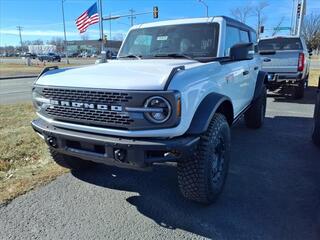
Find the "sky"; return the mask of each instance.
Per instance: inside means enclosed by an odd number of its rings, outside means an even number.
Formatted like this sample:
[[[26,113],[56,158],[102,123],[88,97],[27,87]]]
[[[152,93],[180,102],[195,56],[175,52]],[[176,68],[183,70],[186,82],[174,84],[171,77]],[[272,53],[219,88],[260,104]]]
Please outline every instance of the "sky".
[[[23,27],[22,36],[23,41],[41,39],[45,41],[50,40],[54,37],[63,37],[62,4],[62,0],[0,0],[0,46],[13,45],[19,45],[20,43],[17,26]],[[152,11],[154,5],[159,7],[159,18],[154,20],[152,14],[143,15],[137,16],[134,20],[134,24],[163,20],[192,17],[202,17],[206,15],[205,7],[197,0],[103,0],[103,16],[114,15],[124,15],[129,13],[129,9],[133,9],[138,13]],[[260,2],[268,2],[269,6],[265,8],[264,12],[267,17],[265,25],[265,35],[271,35],[273,26],[274,28],[283,16],[284,20],[281,26],[286,27],[291,25],[291,20],[293,0],[203,0],[209,6],[209,16],[217,16],[222,15],[231,16],[230,9],[249,4],[257,4]],[[64,5],[66,26],[67,40],[80,40],[81,36],[78,31],[75,24],[75,19],[79,16],[95,2],[95,0],[64,0]],[[111,39],[121,39],[130,28],[130,19],[126,17],[111,21]],[[307,14],[314,12],[320,13],[320,0],[307,0]],[[98,24],[89,27],[85,35],[90,39],[99,39],[99,29]],[[104,21],[104,33],[108,35],[108,39],[110,39],[110,21]],[[248,19],[247,24],[254,27],[256,22],[255,16]],[[288,31],[283,31],[279,34],[288,34]]]

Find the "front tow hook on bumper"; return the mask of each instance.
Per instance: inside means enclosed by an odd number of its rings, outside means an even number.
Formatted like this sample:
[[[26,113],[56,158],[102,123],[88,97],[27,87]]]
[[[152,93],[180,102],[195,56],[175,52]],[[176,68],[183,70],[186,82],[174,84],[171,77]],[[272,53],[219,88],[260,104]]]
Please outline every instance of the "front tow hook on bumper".
[[[50,136],[46,138],[46,140],[49,146],[54,147],[52,148],[57,148],[58,144],[57,146],[57,141],[55,137]]]

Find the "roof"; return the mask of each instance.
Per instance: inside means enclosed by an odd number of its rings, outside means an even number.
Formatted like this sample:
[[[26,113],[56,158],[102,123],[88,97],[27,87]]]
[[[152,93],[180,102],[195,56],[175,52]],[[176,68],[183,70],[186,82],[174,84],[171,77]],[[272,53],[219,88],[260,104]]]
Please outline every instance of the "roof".
[[[234,25],[238,26],[239,27],[251,30],[251,31],[255,31],[255,30],[247,25],[229,17],[223,16],[216,16],[214,17],[192,18],[188,18],[169,20],[162,21],[147,23],[145,23],[138,25],[133,26],[132,29],[141,28],[155,27],[162,26],[171,25],[188,24],[203,23],[218,22],[222,20],[222,19],[226,20],[227,24]]]

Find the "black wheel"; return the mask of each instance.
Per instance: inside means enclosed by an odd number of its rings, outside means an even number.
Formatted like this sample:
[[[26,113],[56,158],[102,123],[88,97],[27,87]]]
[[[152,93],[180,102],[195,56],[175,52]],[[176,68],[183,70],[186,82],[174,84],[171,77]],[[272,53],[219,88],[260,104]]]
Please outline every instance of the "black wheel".
[[[293,89],[294,92],[293,95],[295,99],[300,99],[304,97],[305,84],[305,80],[301,81],[300,81],[297,87],[296,85]]]
[[[54,161],[59,165],[66,168],[74,170],[83,170],[91,167],[95,164],[94,163],[89,161],[83,160],[79,158],[62,154],[58,152],[53,148],[49,148],[50,154]]]
[[[263,124],[265,117],[266,110],[266,106],[267,92],[265,87],[258,99],[256,99],[252,106],[247,110],[244,116],[246,126],[249,128],[251,128],[255,129],[260,128]]]
[[[314,121],[314,125],[312,138],[314,143],[318,146],[320,147],[320,102],[316,104],[315,108]],[[318,98],[320,98],[319,95]]]
[[[193,154],[190,158],[180,162],[178,162],[178,182],[181,193],[187,198],[194,201],[206,204],[214,202],[221,192],[223,188],[228,170],[228,165],[230,158],[230,128],[224,115],[215,113],[206,132],[201,136],[200,141]]]

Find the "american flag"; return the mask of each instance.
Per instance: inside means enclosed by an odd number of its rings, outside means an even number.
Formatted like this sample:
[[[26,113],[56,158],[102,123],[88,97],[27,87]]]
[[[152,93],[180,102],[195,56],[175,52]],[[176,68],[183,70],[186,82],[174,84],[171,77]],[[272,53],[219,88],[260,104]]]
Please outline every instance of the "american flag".
[[[76,21],[76,25],[80,33],[84,33],[90,25],[94,24],[98,22],[99,22],[99,15],[97,11],[97,3],[94,3],[91,7],[78,17]]]

